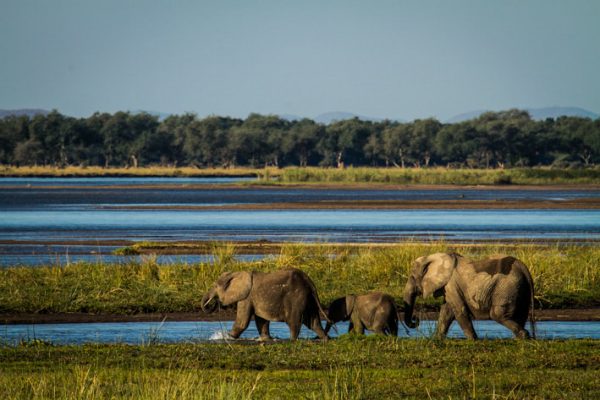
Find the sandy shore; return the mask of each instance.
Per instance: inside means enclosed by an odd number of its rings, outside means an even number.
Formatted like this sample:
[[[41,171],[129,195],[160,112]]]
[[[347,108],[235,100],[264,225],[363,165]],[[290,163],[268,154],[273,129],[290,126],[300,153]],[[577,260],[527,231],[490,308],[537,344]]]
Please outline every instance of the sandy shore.
[[[105,322],[149,322],[174,321],[230,321],[235,319],[235,310],[223,310],[214,314],[206,314],[202,312],[170,313],[154,313],[127,315],[105,314],[68,313],[46,314],[0,314],[0,324],[37,324],[60,323],[82,323]],[[600,321],[600,308],[584,308],[582,309],[557,309],[535,310],[536,321]],[[437,320],[437,312],[424,312],[416,314],[423,320]]]

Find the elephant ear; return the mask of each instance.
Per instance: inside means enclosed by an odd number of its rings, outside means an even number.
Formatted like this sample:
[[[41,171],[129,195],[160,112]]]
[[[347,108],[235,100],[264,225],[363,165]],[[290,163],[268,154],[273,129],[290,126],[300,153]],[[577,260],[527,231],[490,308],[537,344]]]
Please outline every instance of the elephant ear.
[[[349,317],[352,313],[355,304],[356,296],[354,295],[348,295],[345,297],[346,309],[346,315]]]
[[[226,306],[243,300],[247,298],[252,287],[252,273],[245,271],[241,272],[225,273],[216,281],[217,293],[222,304]]]
[[[454,271],[456,262],[456,257],[445,253],[435,253],[421,259],[421,274],[422,278],[421,282],[423,298],[429,297],[446,285],[450,279]]]

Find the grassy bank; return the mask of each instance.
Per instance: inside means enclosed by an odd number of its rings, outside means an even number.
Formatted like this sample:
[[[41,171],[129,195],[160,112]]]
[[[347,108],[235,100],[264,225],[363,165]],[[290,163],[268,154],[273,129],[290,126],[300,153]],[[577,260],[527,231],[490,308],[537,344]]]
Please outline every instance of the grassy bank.
[[[28,176],[49,177],[140,176],[190,177],[233,176],[247,176],[260,178],[259,184],[281,185],[294,184],[364,184],[439,185],[443,184],[454,185],[507,185],[512,184],[529,185],[600,184],[600,168],[586,169],[517,168],[511,169],[457,169],[435,168],[379,168],[363,167],[339,169],[312,167],[301,168],[293,167],[281,168],[227,168],[161,167],[157,166],[136,168],[71,167],[61,168],[49,166],[22,167],[0,166],[0,176],[9,176],[24,177]]]
[[[82,312],[128,314],[144,312],[175,312],[194,311],[200,308],[201,295],[224,270],[257,270],[268,271],[289,267],[297,267],[306,271],[316,284],[322,301],[327,304],[335,298],[350,293],[359,293],[375,290],[388,292],[400,300],[411,263],[419,256],[439,251],[457,251],[465,256],[477,259],[493,254],[504,253],[518,257],[530,267],[536,286],[536,305],[546,308],[600,306],[600,248],[596,246],[520,245],[460,245],[441,243],[407,243],[384,247],[331,247],[327,245],[311,246],[292,244],[283,246],[278,255],[257,262],[243,262],[236,259],[234,245],[216,244],[213,249],[215,263],[180,264],[158,266],[153,256],[144,256],[144,261],[119,264],[77,263],[63,266],[0,268],[0,313],[37,313]]]
[[[95,166],[85,167],[70,166],[62,168],[47,166],[26,166],[22,167],[0,166],[0,176],[25,177],[104,177],[127,176],[139,177],[150,176],[154,177],[158,176],[165,177],[225,177],[229,176],[236,177],[240,176],[249,177],[257,177],[265,174],[266,169],[240,168],[205,168],[201,169],[192,167],[162,167],[158,166],[134,168],[104,168]]]
[[[600,394],[600,342],[592,340],[546,341],[484,341],[475,343],[457,340],[435,341],[419,339],[346,336],[325,344],[306,341],[263,345],[221,344],[192,344],[133,346],[119,345],[51,346],[40,344],[12,347],[0,347],[0,397],[4,399],[26,398],[31,399],[59,398],[66,399],[134,398],[223,399],[285,399],[290,398],[322,399],[426,398],[513,399],[598,398]]]
[[[340,184],[372,183],[385,184],[424,184],[437,185],[441,184],[460,185],[506,185],[510,184],[527,185],[584,184],[600,184],[600,169],[572,169],[528,168],[502,169],[457,169],[435,168],[356,168],[336,169],[314,168],[284,168],[278,175],[277,182],[286,184],[305,183]]]

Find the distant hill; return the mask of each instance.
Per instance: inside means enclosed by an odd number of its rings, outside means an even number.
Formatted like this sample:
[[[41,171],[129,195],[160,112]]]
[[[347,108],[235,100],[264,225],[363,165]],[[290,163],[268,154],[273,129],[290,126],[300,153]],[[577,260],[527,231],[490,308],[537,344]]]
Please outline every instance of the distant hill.
[[[292,114],[278,114],[278,117],[284,120],[289,121],[299,121],[303,119],[304,117]]]
[[[549,118],[557,118],[561,116],[571,116],[588,118],[592,119],[596,119],[600,117],[600,115],[585,109],[574,107],[562,107],[554,106],[556,107],[532,108],[525,108],[534,120],[543,120]],[[447,123],[456,123],[465,121],[476,118],[488,110],[478,110],[457,115],[445,121]]]
[[[159,121],[162,121],[172,115],[174,115],[172,113],[168,113],[156,111],[140,110],[134,110],[129,112],[132,114],[140,114],[144,113],[148,114],[152,116],[158,117]]]
[[[329,124],[333,122],[338,121],[350,119],[357,118],[364,121],[379,122],[384,121],[386,118],[384,118],[374,117],[359,115],[347,112],[341,112],[330,112],[321,114],[315,117],[314,121],[324,124]],[[392,118],[387,118],[395,121],[401,121],[403,120]]]
[[[43,114],[41,115],[46,115],[50,113],[50,111],[41,109],[18,109],[10,110],[0,109],[0,118],[4,118],[10,116],[25,116],[34,117],[32,116]]]
[[[561,116],[567,116],[586,117],[592,119],[598,119],[600,115],[585,109],[580,108],[576,107],[547,107],[545,108],[528,108],[527,110],[531,116],[535,120],[543,120],[547,118],[557,118]]]

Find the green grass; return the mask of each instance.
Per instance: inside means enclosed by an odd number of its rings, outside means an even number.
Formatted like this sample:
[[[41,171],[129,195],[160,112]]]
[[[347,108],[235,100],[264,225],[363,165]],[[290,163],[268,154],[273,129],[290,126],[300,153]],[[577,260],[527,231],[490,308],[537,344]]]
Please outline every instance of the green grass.
[[[341,169],[309,168],[285,168],[278,175],[276,182],[283,184],[312,183],[333,184],[349,184],[366,183],[389,184],[426,184],[437,185],[441,184],[460,185],[480,185],[509,184],[532,185],[573,184],[600,184],[600,169],[576,169],[525,168],[505,169],[457,169],[435,168],[351,168]]]
[[[143,312],[178,312],[199,310],[201,295],[223,271],[248,270],[270,271],[290,267],[296,267],[306,271],[316,284],[322,302],[327,304],[335,298],[350,293],[361,293],[374,290],[385,291],[400,300],[411,263],[419,256],[440,251],[457,251],[465,256],[477,259],[500,253],[516,256],[530,267],[536,287],[536,305],[551,308],[600,306],[600,246],[542,245],[460,245],[441,242],[430,244],[409,242],[390,246],[374,246],[344,247],[328,245],[310,246],[299,244],[284,245],[278,255],[257,262],[245,262],[235,259],[235,247],[230,244],[215,244],[212,253],[215,257],[215,263],[176,264],[159,266],[154,255],[144,255],[142,262],[127,262],[120,264],[90,263],[75,263],[62,266],[0,268],[0,313],[42,313],[77,312],[131,314]]]
[[[498,340],[473,342],[458,340],[433,341],[424,339],[402,339],[378,337],[346,336],[326,344],[306,341],[258,345],[228,344],[188,344],[137,346],[117,345],[53,346],[44,345],[0,347],[0,397],[4,399],[44,399],[49,398],[74,399],[134,398],[153,399],[373,399],[378,398],[451,399],[590,399],[600,397],[600,340],[538,341]]]

